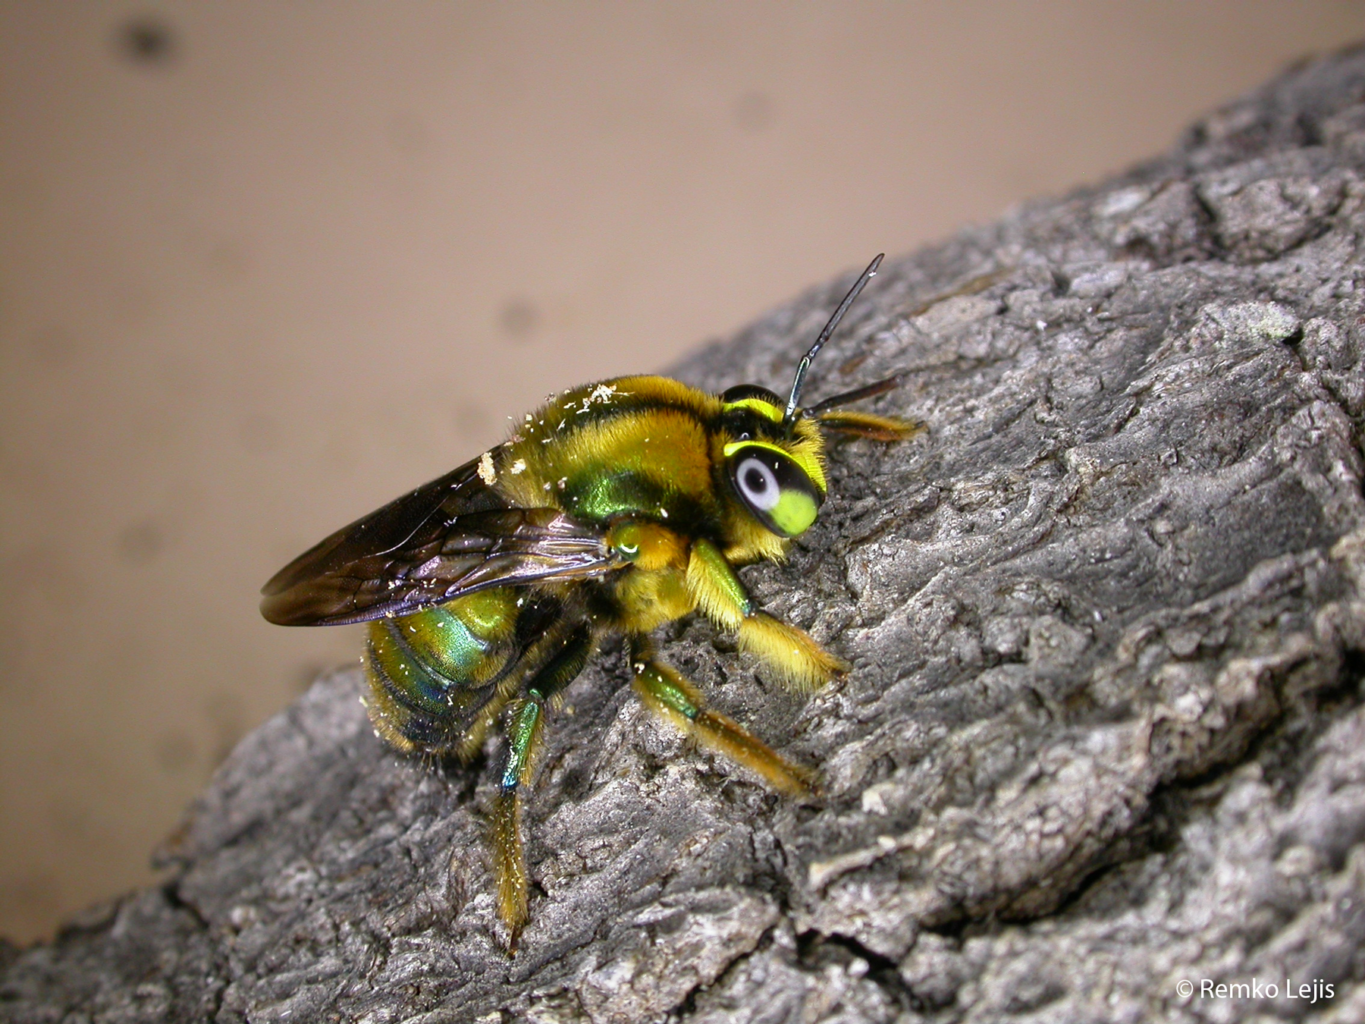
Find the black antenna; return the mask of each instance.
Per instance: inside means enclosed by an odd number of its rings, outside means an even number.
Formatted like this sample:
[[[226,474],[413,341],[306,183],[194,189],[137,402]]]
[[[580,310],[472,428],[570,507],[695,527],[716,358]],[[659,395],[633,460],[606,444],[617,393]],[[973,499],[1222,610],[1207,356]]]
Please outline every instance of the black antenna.
[[[783,426],[789,432],[794,420],[800,393],[807,373],[813,359],[831,335],[846,312],[872,277],[876,274],[885,254],[881,253],[875,257],[853,285],[818,336],[814,344],[798,364],[790,396],[783,418]]]
[[[804,410],[807,415],[815,416],[825,411],[882,394],[900,387],[909,375],[909,371],[902,371],[889,378],[846,392],[829,397]]]

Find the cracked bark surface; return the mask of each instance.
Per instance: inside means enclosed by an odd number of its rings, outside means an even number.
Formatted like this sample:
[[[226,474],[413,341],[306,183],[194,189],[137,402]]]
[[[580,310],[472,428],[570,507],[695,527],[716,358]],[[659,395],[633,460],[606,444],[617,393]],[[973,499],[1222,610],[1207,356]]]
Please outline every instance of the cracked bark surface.
[[[788,564],[743,570],[764,608],[805,628],[856,666],[849,678],[805,700],[765,684],[725,638],[696,620],[671,632],[661,651],[728,712],[794,759],[823,768],[823,797],[791,804],[658,726],[631,697],[618,651],[607,650],[574,685],[554,722],[528,819],[533,915],[514,961],[499,949],[481,819],[492,792],[488,764],[431,773],[384,750],[358,706],[359,671],[337,671],[240,745],[199,800],[167,858],[168,883],[91,910],[46,945],[3,953],[0,1016],[16,1022],[253,1021],[689,1021],[1358,1020],[1365,1016],[1365,661],[1365,508],[1359,440],[1365,409],[1365,294],[1357,290],[1365,215],[1365,51],[1309,63],[1197,124],[1173,152],[1105,184],[1033,206],[885,266],[812,372],[813,398],[911,367],[919,372],[877,407],[923,419],[930,433],[898,447],[848,443],[831,457],[831,500]],[[823,286],[679,367],[678,377],[715,391],[743,380],[781,385],[845,284]],[[1202,981],[1278,984],[1279,996],[1199,997]],[[1288,998],[1283,981],[1331,984],[1333,999]]]

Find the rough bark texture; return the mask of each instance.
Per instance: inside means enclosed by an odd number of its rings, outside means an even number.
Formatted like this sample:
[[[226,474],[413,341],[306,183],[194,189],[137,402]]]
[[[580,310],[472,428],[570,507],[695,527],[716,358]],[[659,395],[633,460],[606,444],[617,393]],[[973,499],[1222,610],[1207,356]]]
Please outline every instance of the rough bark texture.
[[[7,953],[0,981],[0,1016],[16,1021],[815,1021],[1363,1019],[1365,1012],[1365,716],[1360,686],[1365,630],[1365,520],[1359,440],[1365,409],[1365,296],[1356,290],[1365,217],[1365,52],[1309,64],[1197,125],[1173,153],[1107,184],[1035,206],[885,267],[811,375],[814,398],[912,366],[919,373],[879,405],[926,421],[929,434],[893,449],[858,441],[833,454],[830,503],[789,564],[744,570],[757,598],[855,663],[853,674],[806,701],[763,683],[724,638],[699,621],[673,631],[663,652],[727,710],[795,759],[824,769],[824,797],[793,805],[667,732],[632,699],[617,652],[608,651],[574,686],[555,721],[528,822],[533,916],[515,961],[501,953],[481,831],[491,791],[487,764],[434,773],[389,754],[369,732],[356,671],[337,672],[239,746],[190,815],[164,887],[133,894],[75,921],[51,944]],[[847,281],[817,290],[680,368],[681,378],[714,389],[745,380],[780,386]],[[1201,995],[1201,981],[1260,986],[1249,994]],[[1331,999],[1289,998],[1314,981]]]

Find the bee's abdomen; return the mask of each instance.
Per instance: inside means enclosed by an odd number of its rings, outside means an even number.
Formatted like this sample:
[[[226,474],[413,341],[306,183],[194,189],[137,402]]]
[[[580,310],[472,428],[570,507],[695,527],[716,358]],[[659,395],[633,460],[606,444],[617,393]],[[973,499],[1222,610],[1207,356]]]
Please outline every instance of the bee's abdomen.
[[[369,715],[381,736],[400,750],[442,753],[457,749],[494,694],[496,680],[507,668],[517,648],[512,637],[517,617],[515,592],[507,587],[484,591],[402,617],[380,619],[370,622],[364,660],[370,685]]]

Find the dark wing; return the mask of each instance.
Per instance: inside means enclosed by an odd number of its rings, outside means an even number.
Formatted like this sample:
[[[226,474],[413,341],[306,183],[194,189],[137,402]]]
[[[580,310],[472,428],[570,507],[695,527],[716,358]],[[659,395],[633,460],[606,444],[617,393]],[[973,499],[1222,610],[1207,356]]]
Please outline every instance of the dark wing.
[[[601,576],[625,564],[604,544],[602,530],[579,523],[553,508],[513,509],[479,477],[475,460],[333,533],[283,568],[262,587],[261,612],[269,622],[284,625],[333,625],[407,613],[491,586],[520,584],[549,579],[579,579]]]

